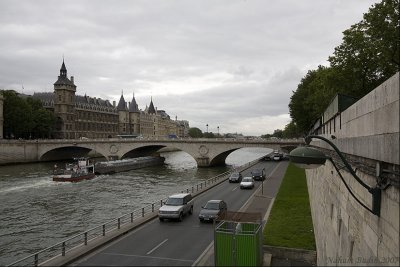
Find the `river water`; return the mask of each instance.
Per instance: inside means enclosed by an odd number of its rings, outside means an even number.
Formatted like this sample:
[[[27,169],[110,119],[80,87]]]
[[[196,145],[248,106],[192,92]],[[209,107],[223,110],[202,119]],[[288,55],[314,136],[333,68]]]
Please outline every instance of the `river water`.
[[[51,173],[54,163],[40,163],[5,166],[0,166],[0,265],[6,265],[59,242],[71,236],[142,207],[165,198],[170,194],[178,192],[235,167],[239,166],[270,153],[272,149],[260,148],[242,148],[230,154],[226,160],[226,166],[209,168],[197,168],[195,160],[185,152],[180,151],[161,153],[166,159],[164,165],[151,167],[108,175],[97,175],[95,179],[74,183],[53,182]]]

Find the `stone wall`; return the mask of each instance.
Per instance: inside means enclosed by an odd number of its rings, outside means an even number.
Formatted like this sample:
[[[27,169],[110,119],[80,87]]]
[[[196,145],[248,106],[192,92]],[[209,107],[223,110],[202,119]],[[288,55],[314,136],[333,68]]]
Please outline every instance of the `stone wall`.
[[[359,204],[349,192],[340,178],[331,162],[327,161],[323,167],[306,170],[317,249],[317,265],[350,266],[358,265],[379,266],[399,266],[399,258],[399,151],[399,72],[391,78],[340,114],[335,117],[334,128],[324,136],[329,139],[332,134],[338,138],[331,141],[350,159],[351,164],[362,181],[372,187],[377,186],[377,175],[390,177],[382,187],[381,210],[380,216],[376,216]],[[342,167],[341,172],[346,182],[358,199],[371,209],[372,195],[355,180],[351,174]],[[314,141],[310,144],[327,149],[331,148],[323,141]]]

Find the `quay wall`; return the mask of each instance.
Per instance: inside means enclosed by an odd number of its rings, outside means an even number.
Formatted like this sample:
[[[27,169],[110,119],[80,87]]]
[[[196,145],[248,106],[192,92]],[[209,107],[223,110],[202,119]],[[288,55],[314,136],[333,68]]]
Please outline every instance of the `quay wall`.
[[[2,164],[19,163],[38,162],[40,161],[39,157],[39,153],[38,144],[31,142],[28,143],[23,140],[18,141],[14,140],[10,140],[0,139],[0,165]]]
[[[319,168],[306,170],[307,180],[314,227],[317,250],[317,265],[338,266],[399,266],[399,205],[400,201],[399,190],[399,72],[391,78],[337,116],[334,123],[335,127],[331,127],[330,131],[321,136],[328,138],[335,134],[336,138],[331,140],[345,155],[361,180],[373,188],[380,182],[382,188],[381,209],[381,216],[376,216],[363,207],[351,196],[331,162],[327,161],[325,165]],[[361,186],[345,168],[340,168],[346,182],[357,197],[371,209],[372,196],[365,188]],[[317,140],[310,144],[323,149],[329,153],[335,154],[327,143]]]

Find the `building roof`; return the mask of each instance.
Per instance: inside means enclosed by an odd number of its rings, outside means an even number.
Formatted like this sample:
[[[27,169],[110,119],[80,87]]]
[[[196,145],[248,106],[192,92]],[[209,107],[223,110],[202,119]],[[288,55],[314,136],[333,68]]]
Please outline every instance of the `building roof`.
[[[120,111],[125,111],[127,110],[127,106],[124,98],[122,94],[119,101],[119,102],[117,106],[117,110]]]
[[[129,108],[129,112],[139,112],[139,109],[135,99],[134,95],[133,93],[132,101],[130,103]]]
[[[72,81],[68,79],[67,74],[67,70],[65,66],[64,59],[63,60],[62,65],[60,69],[60,76],[59,74],[57,81],[53,84],[56,85],[68,85],[76,87]]]
[[[151,101],[148,109],[148,113],[152,114],[156,114],[156,111],[153,104],[152,99],[151,97]]]
[[[85,104],[97,106],[106,107],[112,108],[113,106],[108,100],[104,100],[100,98],[92,97],[87,96],[75,95],[75,103],[78,104]],[[35,92],[32,96],[32,98],[38,99],[42,101],[43,102],[49,102],[49,103],[54,101],[55,95],[53,92],[41,92],[37,93]]]

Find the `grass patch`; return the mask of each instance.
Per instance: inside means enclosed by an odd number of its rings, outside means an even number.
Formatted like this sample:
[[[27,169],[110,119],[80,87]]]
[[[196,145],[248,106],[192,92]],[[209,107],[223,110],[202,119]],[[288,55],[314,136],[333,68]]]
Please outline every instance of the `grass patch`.
[[[305,171],[302,169],[290,163],[287,169],[272,209],[266,226],[264,230],[264,244],[272,246],[276,246],[312,250],[316,250],[309,199]]]

